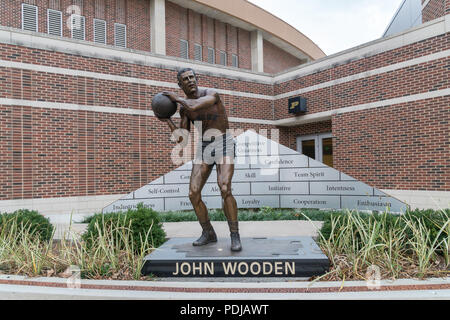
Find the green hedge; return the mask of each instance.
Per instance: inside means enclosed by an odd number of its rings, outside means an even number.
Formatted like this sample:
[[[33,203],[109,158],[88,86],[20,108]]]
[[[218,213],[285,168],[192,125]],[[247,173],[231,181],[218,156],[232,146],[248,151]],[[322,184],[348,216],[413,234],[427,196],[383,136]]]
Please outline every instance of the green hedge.
[[[92,240],[97,238],[99,234],[99,228],[103,233],[106,228],[111,228],[111,225],[116,225],[119,220],[123,226],[130,226],[132,236],[133,246],[139,252],[144,245],[141,240],[145,240],[147,234],[150,229],[148,241],[150,245],[156,248],[163,244],[166,240],[166,234],[162,227],[162,223],[158,213],[151,209],[143,207],[143,204],[139,204],[136,210],[128,210],[127,212],[123,212],[103,214],[97,214],[89,218],[89,224],[86,231],[82,236],[82,239],[88,243],[86,244],[92,243]],[[118,229],[112,229],[114,233],[119,233]]]
[[[24,210],[18,210],[12,213],[8,213],[0,214],[0,228],[2,232],[10,232],[4,228],[19,228],[19,230],[26,230],[31,235],[37,236],[40,240],[45,241],[49,241],[52,237],[54,229],[53,225],[50,223],[49,219],[43,216],[36,211],[28,210],[22,209]],[[17,229],[14,229],[14,232],[17,232]]]

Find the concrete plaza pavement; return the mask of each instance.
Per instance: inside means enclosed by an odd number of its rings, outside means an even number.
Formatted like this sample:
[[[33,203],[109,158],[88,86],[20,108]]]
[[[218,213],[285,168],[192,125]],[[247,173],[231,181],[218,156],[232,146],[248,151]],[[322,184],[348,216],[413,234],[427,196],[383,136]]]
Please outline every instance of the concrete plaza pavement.
[[[239,225],[241,237],[266,237],[281,236],[285,237],[296,236],[307,236],[316,237],[323,223],[315,221],[303,221],[295,220],[293,221],[241,221]],[[62,239],[65,233],[66,238],[72,233],[81,234],[86,230],[87,224],[79,223],[84,220],[85,215],[47,215],[51,223],[56,227],[55,234],[55,239]],[[163,223],[163,227],[166,232],[168,238],[185,237],[198,237],[201,233],[201,228],[198,222],[194,221],[192,222],[177,222]],[[214,227],[218,237],[229,237],[229,231],[227,222],[221,221],[211,221]]]

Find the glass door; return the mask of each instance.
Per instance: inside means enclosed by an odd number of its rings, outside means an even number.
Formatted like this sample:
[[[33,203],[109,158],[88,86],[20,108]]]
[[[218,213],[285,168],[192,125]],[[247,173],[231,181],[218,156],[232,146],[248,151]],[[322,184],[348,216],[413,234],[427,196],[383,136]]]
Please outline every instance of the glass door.
[[[312,135],[306,136],[302,136],[297,138],[297,147],[299,152],[311,158],[321,162],[330,167],[333,167],[333,149],[332,136],[331,132],[326,134]]]

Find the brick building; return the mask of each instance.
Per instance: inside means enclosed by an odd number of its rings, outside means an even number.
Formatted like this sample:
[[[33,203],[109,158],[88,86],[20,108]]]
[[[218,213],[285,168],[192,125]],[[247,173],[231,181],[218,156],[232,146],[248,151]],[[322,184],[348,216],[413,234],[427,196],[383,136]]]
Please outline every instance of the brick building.
[[[177,91],[176,74],[179,67],[190,66],[198,72],[200,86],[217,88],[225,103],[232,128],[249,129],[280,129],[280,143],[306,154],[416,207],[448,207],[450,202],[450,142],[449,138],[450,96],[449,65],[450,41],[450,0],[422,0],[422,25],[327,57],[310,39],[273,15],[243,0],[33,0],[24,1],[1,0],[0,10],[0,211],[11,211],[20,208],[34,208],[44,213],[76,212],[81,213],[98,211],[111,202],[174,169],[168,157],[173,146],[166,125],[155,118],[150,107],[152,96],[161,91]],[[308,110],[305,115],[288,114],[288,99],[297,96],[307,98]]]

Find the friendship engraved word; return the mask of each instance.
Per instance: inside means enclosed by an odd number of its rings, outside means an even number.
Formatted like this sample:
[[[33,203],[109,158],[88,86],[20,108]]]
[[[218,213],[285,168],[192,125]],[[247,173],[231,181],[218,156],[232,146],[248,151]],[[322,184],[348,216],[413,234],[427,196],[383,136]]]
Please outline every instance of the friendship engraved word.
[[[244,262],[222,262],[221,265],[226,276],[227,275],[240,275],[244,276],[250,274],[254,276],[263,275],[280,275],[284,276],[291,275],[295,275],[295,262],[254,262],[250,263]],[[175,268],[175,272],[171,273],[175,276],[180,275],[186,276],[202,275],[215,275],[216,270],[214,262],[202,262],[194,263],[183,262],[181,263],[177,262]]]

